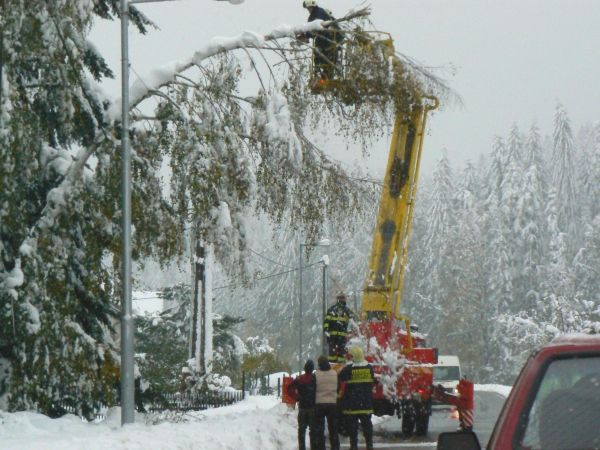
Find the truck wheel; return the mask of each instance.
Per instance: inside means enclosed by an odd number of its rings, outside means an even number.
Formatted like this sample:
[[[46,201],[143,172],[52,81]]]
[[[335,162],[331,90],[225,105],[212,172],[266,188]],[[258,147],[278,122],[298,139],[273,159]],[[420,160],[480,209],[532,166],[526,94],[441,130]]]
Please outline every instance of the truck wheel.
[[[415,413],[413,407],[403,407],[402,422],[402,433],[406,436],[412,436],[415,425]]]
[[[424,436],[427,434],[428,430],[430,416],[425,408],[420,408],[416,415],[416,436]]]

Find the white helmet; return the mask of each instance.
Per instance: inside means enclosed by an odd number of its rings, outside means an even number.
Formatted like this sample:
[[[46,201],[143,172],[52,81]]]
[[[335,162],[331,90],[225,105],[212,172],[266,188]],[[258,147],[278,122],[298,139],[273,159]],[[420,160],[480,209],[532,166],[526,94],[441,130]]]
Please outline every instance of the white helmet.
[[[303,3],[303,7],[305,8],[316,7],[317,5],[317,4],[316,0],[304,0]]]

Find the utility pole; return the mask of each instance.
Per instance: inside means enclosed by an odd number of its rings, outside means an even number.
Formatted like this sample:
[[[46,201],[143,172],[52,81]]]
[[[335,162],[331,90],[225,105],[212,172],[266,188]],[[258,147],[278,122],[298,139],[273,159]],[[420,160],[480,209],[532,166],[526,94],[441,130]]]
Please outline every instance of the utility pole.
[[[322,354],[327,356],[328,352],[327,338],[323,326],[327,312],[327,270],[329,263],[329,259],[327,255],[324,255],[322,259],[323,266],[322,277],[322,313],[321,328],[322,326],[321,342]]]
[[[202,321],[202,293],[204,286],[204,248],[196,230],[194,230],[192,237],[192,248],[194,248],[193,267],[192,267],[194,275],[194,297],[192,301],[191,333],[190,342],[190,348],[189,357],[192,358],[196,355],[196,349],[198,346],[198,333],[202,332],[198,328],[199,317]]]
[[[302,331],[303,325],[303,248],[308,247],[312,248],[317,247],[327,247],[331,245],[329,239],[323,237],[319,242],[313,243],[299,243],[299,249],[300,253],[299,258],[299,277],[298,300],[299,315],[298,324],[298,359],[299,371],[301,371],[303,366],[302,354],[303,342],[303,335]]]
[[[299,371],[301,371],[303,366],[302,359],[302,353],[303,339],[302,335],[303,319],[303,261],[303,248],[304,244],[300,243],[299,259],[299,318],[298,331],[299,335],[298,340],[298,361]]]

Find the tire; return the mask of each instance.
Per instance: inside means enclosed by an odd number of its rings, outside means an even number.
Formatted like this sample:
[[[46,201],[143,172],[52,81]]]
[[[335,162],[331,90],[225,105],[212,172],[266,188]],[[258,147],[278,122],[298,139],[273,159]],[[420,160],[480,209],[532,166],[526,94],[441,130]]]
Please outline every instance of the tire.
[[[429,423],[430,416],[428,412],[425,408],[419,408],[419,409],[416,415],[416,436],[423,436],[427,435],[428,431]]]
[[[413,406],[409,404],[405,404],[402,409],[402,433],[406,436],[412,436],[415,426],[415,412]]]

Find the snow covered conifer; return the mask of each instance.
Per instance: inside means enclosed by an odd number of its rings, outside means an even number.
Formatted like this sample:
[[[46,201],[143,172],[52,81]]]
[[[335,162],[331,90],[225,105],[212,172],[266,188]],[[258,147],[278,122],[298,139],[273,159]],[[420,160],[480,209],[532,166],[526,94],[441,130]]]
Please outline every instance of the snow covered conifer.
[[[111,402],[112,368],[116,362],[111,334],[113,312],[111,271],[105,264],[106,251],[113,242],[113,232],[107,216],[113,213],[99,207],[104,194],[90,178],[91,171],[81,165],[78,178],[71,178],[69,171],[79,150],[91,144],[96,133],[104,127],[103,104],[94,87],[94,82],[112,73],[85,37],[96,11],[110,4],[106,1],[88,2],[61,0],[52,2],[8,0],[3,3],[0,25],[2,49],[2,88],[0,110],[0,218],[0,355],[10,361],[12,368],[9,383],[9,407],[17,409],[36,409],[50,414],[58,413],[57,399],[75,399],[73,406],[86,416],[101,401]]]
[[[553,148],[552,161],[553,168],[552,175],[553,185],[560,200],[556,205],[558,209],[557,212],[558,227],[567,234],[568,244],[571,254],[577,241],[578,233],[577,199],[575,193],[575,147],[569,118],[563,104],[558,104],[554,116]]]

